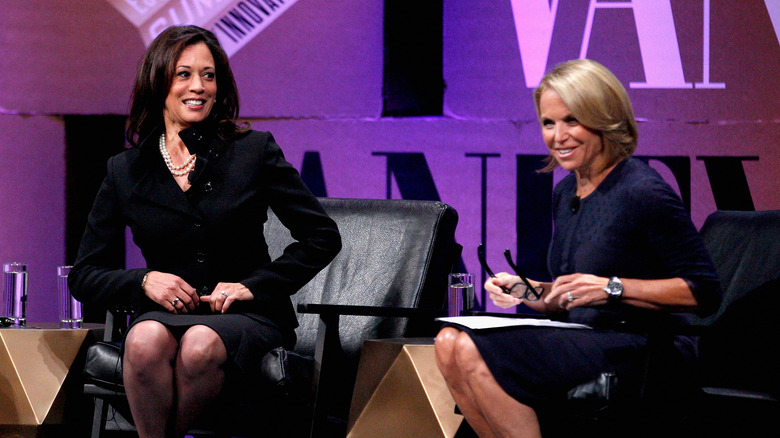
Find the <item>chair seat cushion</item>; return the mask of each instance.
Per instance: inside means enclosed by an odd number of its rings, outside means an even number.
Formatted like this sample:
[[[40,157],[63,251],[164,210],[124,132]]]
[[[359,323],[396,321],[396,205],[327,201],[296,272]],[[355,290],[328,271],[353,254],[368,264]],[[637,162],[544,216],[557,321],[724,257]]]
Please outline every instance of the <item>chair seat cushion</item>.
[[[88,348],[84,368],[84,375],[87,383],[91,383],[103,388],[121,392],[124,391],[122,375],[121,350],[122,344],[119,342],[105,342],[101,341],[96,343]]]
[[[264,356],[261,362],[262,375],[266,384],[278,391],[280,396],[287,397],[298,397],[308,392],[306,388],[294,386],[300,382],[310,382],[314,358],[285,350],[280,347],[270,351]],[[122,373],[121,350],[121,342],[106,342],[100,341],[88,348],[84,370],[86,383],[90,383],[102,388],[120,392],[124,391]]]
[[[278,347],[267,353],[261,360],[262,375],[265,383],[283,399],[288,399],[292,398],[296,400],[310,396],[310,385],[314,361],[312,357],[300,354]]]

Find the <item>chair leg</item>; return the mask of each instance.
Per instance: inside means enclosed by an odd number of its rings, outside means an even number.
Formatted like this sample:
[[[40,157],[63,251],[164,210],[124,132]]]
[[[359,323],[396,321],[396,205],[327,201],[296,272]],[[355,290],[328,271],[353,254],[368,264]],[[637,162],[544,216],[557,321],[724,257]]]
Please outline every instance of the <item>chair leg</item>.
[[[315,367],[313,381],[313,385],[315,389],[314,402],[311,423],[310,438],[328,437],[328,409],[329,397],[328,390],[329,380],[328,376],[333,372],[328,365],[334,363],[332,357],[338,355],[341,348],[339,333],[339,315],[321,314],[319,323],[317,339],[315,350]]]
[[[104,399],[95,397],[94,399],[94,407],[93,420],[91,434],[91,438],[101,438],[105,430],[108,410],[108,403]]]

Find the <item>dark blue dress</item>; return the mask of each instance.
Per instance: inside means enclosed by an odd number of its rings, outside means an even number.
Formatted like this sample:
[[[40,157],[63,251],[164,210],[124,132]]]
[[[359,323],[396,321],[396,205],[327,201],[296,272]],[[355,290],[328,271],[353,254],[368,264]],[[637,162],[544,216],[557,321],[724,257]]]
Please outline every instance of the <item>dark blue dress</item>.
[[[713,313],[720,303],[719,282],[710,258],[681,200],[657,172],[640,160],[629,158],[619,163],[593,193],[581,200],[576,210],[571,208],[575,193],[575,175],[569,174],[555,187],[553,203],[554,231],[548,254],[548,267],[553,277],[574,273],[587,273],[605,277],[645,279],[683,278],[690,286],[703,313]],[[588,324],[595,330],[582,330],[547,328],[517,328],[493,330],[468,331],[499,384],[518,401],[532,406],[564,398],[570,389],[607,371],[616,373],[622,388],[630,393],[641,377],[646,343],[646,336],[609,331],[609,326],[620,321],[660,324],[667,318],[685,318],[690,316],[642,309],[621,304],[575,309],[565,316],[568,321]],[[683,374],[689,368],[695,356],[695,344],[689,339],[679,338],[677,344],[676,368]]]

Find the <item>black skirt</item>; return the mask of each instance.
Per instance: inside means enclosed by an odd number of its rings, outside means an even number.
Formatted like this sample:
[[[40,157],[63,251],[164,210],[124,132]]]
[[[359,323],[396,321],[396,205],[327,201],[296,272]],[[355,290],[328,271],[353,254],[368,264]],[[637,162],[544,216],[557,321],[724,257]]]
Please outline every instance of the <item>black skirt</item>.
[[[612,372],[617,375],[621,390],[631,392],[636,390],[641,381],[646,358],[646,336],[642,335],[598,330],[539,327],[514,327],[494,329],[473,330],[456,324],[450,325],[469,334],[497,382],[508,394],[520,402],[533,407],[542,407],[546,404],[565,400],[569,391],[578,385],[596,379],[602,372]]]
[[[228,380],[250,381],[254,383],[260,375],[260,365],[262,357],[270,350],[283,345],[284,339],[282,331],[271,323],[267,323],[244,314],[175,314],[163,311],[151,311],[141,315],[133,321],[132,325],[142,321],[151,320],[158,321],[167,327],[176,339],[180,339],[188,329],[196,325],[204,325],[215,331],[221,338],[227,350],[228,361],[225,367]],[[232,369],[238,371],[240,375],[236,376]]]

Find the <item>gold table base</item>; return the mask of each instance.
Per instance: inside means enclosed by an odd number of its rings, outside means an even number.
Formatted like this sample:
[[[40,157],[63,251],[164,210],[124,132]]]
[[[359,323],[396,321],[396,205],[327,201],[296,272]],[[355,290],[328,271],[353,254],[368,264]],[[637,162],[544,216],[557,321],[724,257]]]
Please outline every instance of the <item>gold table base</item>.
[[[66,404],[70,395],[71,402],[82,401],[81,375],[83,364],[83,354],[87,346],[102,337],[102,325],[88,324],[82,329],[60,329],[58,324],[31,324],[25,328],[10,328],[0,329],[0,431],[5,431],[1,435],[8,436],[7,432],[14,430],[13,436],[23,436],[22,431],[39,426],[61,424],[65,422],[68,410]]]
[[[386,340],[371,340],[364,342],[348,421],[348,438],[413,437],[454,437],[464,417],[455,413],[455,404],[435,363],[433,339],[390,339]]]

